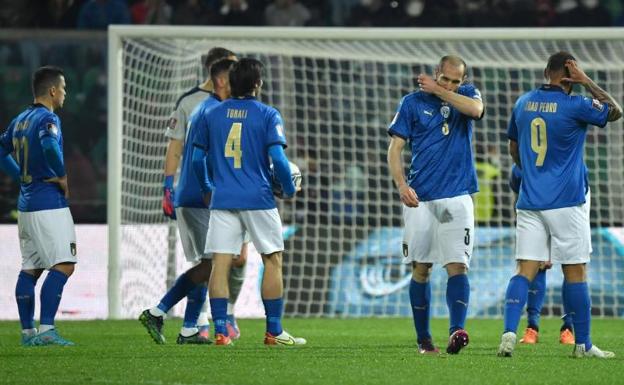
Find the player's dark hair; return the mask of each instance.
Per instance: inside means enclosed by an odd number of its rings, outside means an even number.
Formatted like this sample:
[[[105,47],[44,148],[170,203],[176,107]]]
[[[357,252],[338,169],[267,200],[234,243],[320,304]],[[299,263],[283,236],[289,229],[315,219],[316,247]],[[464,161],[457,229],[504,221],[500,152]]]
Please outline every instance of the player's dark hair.
[[[32,78],[32,91],[34,97],[38,97],[46,95],[49,89],[54,86],[58,86],[60,82],[60,77],[65,75],[64,74],[63,70],[57,67],[53,66],[43,66],[38,69],[33,73]]]
[[[234,64],[229,74],[230,87],[233,97],[241,97],[250,95],[261,82],[261,77],[263,68],[263,64],[259,60],[248,58],[244,58]]]
[[[210,70],[211,66],[217,61],[231,56],[235,56],[234,52],[222,47],[214,47],[208,51],[204,58],[204,66],[208,72]]]
[[[544,73],[546,77],[550,78],[552,74],[563,72],[567,75],[566,71],[567,69],[565,65],[567,60],[576,60],[574,56],[570,53],[566,51],[559,51],[549,57],[547,65],[545,69]]]
[[[439,63],[438,65],[440,70],[443,68],[444,64],[448,62],[448,63],[452,65],[457,66],[463,65],[464,69],[464,76],[468,75],[467,74],[467,65],[465,61],[459,56],[455,55],[446,55],[441,58]]]
[[[213,63],[210,69],[210,77],[213,83],[216,83],[216,79],[225,72],[228,72],[236,61],[229,59],[222,59]]]

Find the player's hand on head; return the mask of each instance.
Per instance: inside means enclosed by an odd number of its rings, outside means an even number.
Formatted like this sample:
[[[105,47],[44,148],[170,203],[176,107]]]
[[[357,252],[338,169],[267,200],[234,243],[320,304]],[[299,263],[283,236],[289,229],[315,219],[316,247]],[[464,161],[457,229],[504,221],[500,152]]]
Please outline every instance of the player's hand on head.
[[[174,192],[173,188],[164,187],[163,192],[162,204],[163,214],[171,219],[176,220],[176,215],[174,205]]]
[[[415,191],[407,184],[399,187],[399,191],[402,203],[409,207],[418,207],[419,203],[419,200],[417,195]]]
[[[565,64],[567,71],[568,69],[569,76],[562,78],[562,82],[563,81],[576,84],[583,84],[587,83],[589,78],[584,71],[580,68],[575,60],[567,60]]]

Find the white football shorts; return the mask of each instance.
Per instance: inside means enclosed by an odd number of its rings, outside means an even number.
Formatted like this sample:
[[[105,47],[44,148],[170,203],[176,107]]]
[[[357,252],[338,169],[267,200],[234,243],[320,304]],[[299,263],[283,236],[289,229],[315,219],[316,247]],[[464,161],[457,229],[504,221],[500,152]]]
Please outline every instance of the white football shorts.
[[[69,207],[65,208],[27,212],[18,212],[18,229],[22,259],[22,270],[43,269],[48,269],[60,263],[77,263],[77,256],[76,239],[73,219]]]
[[[468,267],[473,252],[474,236],[474,212],[472,199],[469,194],[419,203],[419,207],[413,208],[403,206],[404,226],[403,247],[404,263],[418,262],[423,263],[439,263],[444,266],[450,263],[463,263]]]
[[[207,208],[183,207],[175,208],[180,238],[187,262],[197,262],[202,259],[211,259],[211,255],[204,252],[206,243],[206,239],[209,226],[210,216],[210,210]]]
[[[579,264],[589,262],[592,250],[590,221],[589,217],[590,195],[589,192],[586,196],[586,203],[576,206],[556,209],[535,211],[518,209],[517,214],[516,243],[516,259],[521,260],[548,261],[563,264]]]
[[[212,210],[205,249],[205,253],[212,253],[239,254],[243,242],[246,242],[246,233],[258,252],[265,255],[285,250],[282,233],[282,224],[277,208],[268,210]]]

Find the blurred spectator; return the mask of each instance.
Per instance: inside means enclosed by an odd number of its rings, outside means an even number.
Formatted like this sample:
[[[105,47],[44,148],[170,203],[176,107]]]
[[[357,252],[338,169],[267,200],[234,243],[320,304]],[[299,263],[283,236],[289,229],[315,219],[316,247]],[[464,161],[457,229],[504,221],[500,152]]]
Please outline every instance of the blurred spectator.
[[[310,11],[303,5],[296,0],[276,0],[265,9],[265,21],[267,25],[274,26],[303,26],[311,19]]]
[[[218,21],[218,25],[259,25],[262,21],[250,8],[248,2],[245,0],[224,0],[224,3],[219,12],[220,13]]]
[[[408,0],[404,6],[404,12],[405,14],[403,24],[404,26],[421,27],[446,27],[452,25],[452,13],[445,6],[434,0]]]
[[[29,10],[32,16],[29,25],[38,28],[72,28],[73,24],[66,19],[66,14],[72,4],[72,0],[48,0],[41,4],[37,4],[37,6],[30,7]]]
[[[611,26],[611,16],[606,8],[601,4],[599,0],[582,0],[578,1],[574,0],[562,0],[559,5],[558,10],[560,13],[558,26]]]
[[[352,26],[360,26],[364,27],[369,26],[376,26],[380,27],[385,26],[399,26],[403,17],[403,9],[399,7],[399,1],[369,0],[360,0],[360,4],[354,7],[352,11],[347,25]]]
[[[141,0],[132,5],[130,8],[131,19],[133,24],[142,24],[161,25],[170,23],[172,12],[171,8],[165,0]]]
[[[343,26],[349,18],[353,7],[359,3],[359,0],[327,0],[329,6],[330,20],[330,24],[334,26]]]
[[[81,7],[79,14],[77,26],[81,29],[106,29],[109,24],[130,24],[131,19],[129,10],[127,4],[121,0],[90,0]]]
[[[183,25],[206,25],[215,24],[217,19],[216,14],[211,7],[205,5],[203,1],[197,0],[186,0],[175,8],[173,13],[172,24]]]

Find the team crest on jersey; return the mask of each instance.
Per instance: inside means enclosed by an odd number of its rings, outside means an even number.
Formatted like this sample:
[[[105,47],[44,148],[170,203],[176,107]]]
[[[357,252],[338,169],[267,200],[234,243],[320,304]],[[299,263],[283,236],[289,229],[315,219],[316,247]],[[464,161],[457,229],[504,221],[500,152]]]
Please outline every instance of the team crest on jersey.
[[[177,119],[172,117],[169,121],[169,127],[172,131],[173,130],[176,128],[177,124]]]
[[[70,243],[70,251],[72,255],[72,256],[76,256],[77,249],[76,248],[76,244],[77,243],[74,242]]]
[[[58,128],[55,124],[50,122],[51,123],[47,123],[47,127],[46,125],[47,130],[51,135],[56,136],[57,136],[58,132]]]
[[[442,105],[442,107],[440,109],[440,113],[443,117],[444,119],[448,119],[448,118],[450,115],[450,107],[447,105]]]
[[[604,105],[597,99],[592,99],[592,107],[597,110],[599,111],[603,111],[604,107]]]

